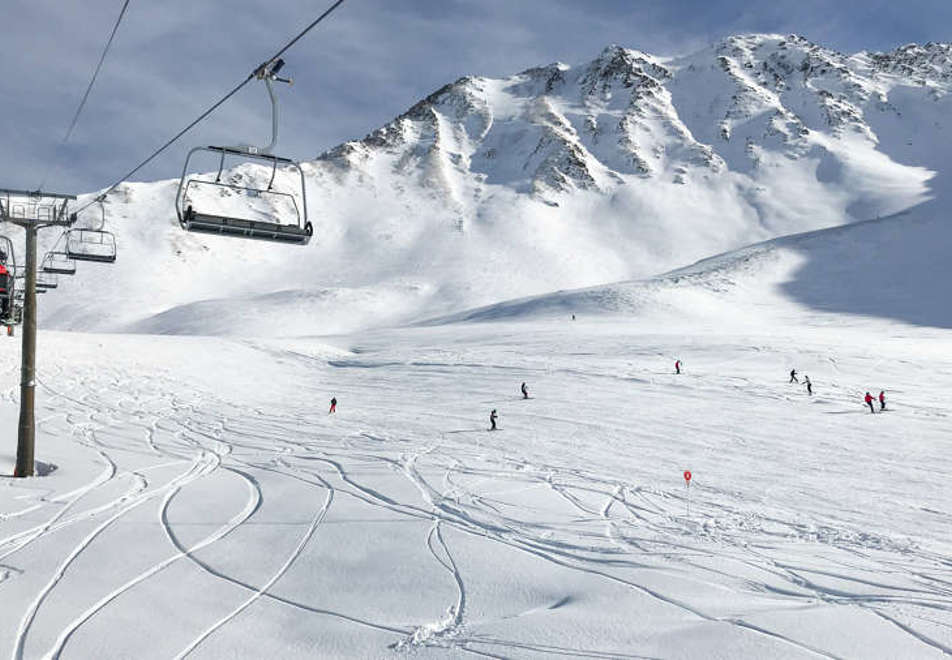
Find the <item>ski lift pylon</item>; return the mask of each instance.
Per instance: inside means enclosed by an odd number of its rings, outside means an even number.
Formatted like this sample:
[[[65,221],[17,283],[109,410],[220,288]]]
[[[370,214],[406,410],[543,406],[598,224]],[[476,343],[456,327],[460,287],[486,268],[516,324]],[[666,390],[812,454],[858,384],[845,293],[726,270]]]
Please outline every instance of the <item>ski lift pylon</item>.
[[[277,101],[272,84],[273,80],[290,84],[292,80],[278,77],[277,72],[284,66],[284,60],[278,59],[260,67],[256,72],[256,77],[265,82],[272,106],[272,131],[271,142],[263,147],[245,145],[194,147],[187,155],[176,197],[176,211],[180,225],[188,231],[246,238],[298,245],[307,245],[313,234],[313,227],[308,219],[305,180],[301,166],[290,159],[279,157],[271,153],[277,141],[278,127]],[[270,177],[267,186],[242,185],[234,179],[230,182],[222,180],[226,157],[237,157],[265,163],[270,166]],[[188,175],[189,167],[194,155],[202,152],[214,154],[219,162],[214,180],[203,179],[198,175]],[[273,189],[279,167],[296,171],[294,193]],[[211,200],[221,200],[230,196],[238,196],[246,209],[237,213],[219,204],[216,210]]]

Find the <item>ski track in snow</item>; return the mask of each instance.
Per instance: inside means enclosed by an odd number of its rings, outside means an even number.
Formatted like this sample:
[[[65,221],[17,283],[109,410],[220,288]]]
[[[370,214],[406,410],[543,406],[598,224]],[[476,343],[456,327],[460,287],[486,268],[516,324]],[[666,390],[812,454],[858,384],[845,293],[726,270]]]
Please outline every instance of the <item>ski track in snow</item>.
[[[812,493],[810,507],[798,509],[799,493],[782,500],[705,477],[704,457],[714,458],[701,439],[711,428],[701,417],[689,418],[678,429],[698,477],[687,494],[674,464],[671,481],[660,481],[650,467],[665,451],[651,439],[670,437],[669,421],[642,416],[595,417],[584,410],[569,410],[577,391],[552,404],[537,387],[530,401],[492,397],[493,386],[475,393],[504,411],[500,433],[489,433],[450,396],[445,411],[404,406],[406,390],[440,393],[453,378],[475,379],[484,347],[478,347],[458,365],[436,360],[394,361],[388,372],[323,365],[304,355],[295,366],[313,378],[283,405],[280,397],[255,405],[165,375],[141,378],[128,368],[68,370],[59,364],[44,376],[41,433],[73,444],[77,472],[60,492],[55,478],[31,480],[19,503],[0,518],[0,596],[18,584],[16,600],[2,605],[19,623],[5,634],[12,659],[82,657],[92,648],[83,630],[91,621],[113,619],[144,583],[161,584],[167,568],[182,565],[242,595],[219,613],[194,610],[194,630],[173,631],[155,657],[213,656],[244,637],[236,622],[263,616],[255,603],[268,603],[320,630],[323,621],[387,637],[392,653],[420,649],[485,656],[657,657],[665,652],[627,647],[616,639],[558,642],[559,618],[548,629],[544,621],[565,608],[588,615],[570,592],[516,611],[508,604],[495,616],[487,613],[481,583],[493,579],[491,558],[498,548],[543,572],[579,580],[591,589],[623,589],[687,625],[725,627],[780,656],[837,658],[850,655],[795,627],[773,624],[769,614],[834,607],[871,613],[886,629],[907,639],[905,652],[952,654],[952,564],[940,544],[861,527],[862,516],[825,493]],[[320,572],[309,553],[327,532],[354,525],[352,512],[328,521],[337,510],[375,512],[385,521],[405,521],[420,530],[421,548],[410,549],[422,574],[456,593],[452,602],[432,603],[430,618],[348,600],[330,608],[293,592],[283,593],[298,568]],[[277,563],[241,571],[216,556],[220,543],[243,544],[274,488],[291,486],[313,495],[310,512],[271,553]],[[75,590],[72,582],[131,527],[134,515],[155,505],[151,522],[169,547],[157,559],[134,559],[91,592]],[[678,380],[660,373],[647,378],[616,377],[594,358],[586,365],[535,374],[551,388],[584,376],[584,387],[641,388],[642,396],[679,397],[690,407],[707,385],[700,374]],[[714,400],[774,409],[813,410],[781,383],[759,382],[749,373],[719,380]],[[827,399],[813,403],[834,412],[854,404],[856,385],[828,383],[817,377]],[[228,494],[212,502],[213,516],[190,494],[211,484],[243,484],[243,502]],[[899,414],[931,413],[922,424],[935,424],[946,411],[936,401],[923,400]],[[638,462],[615,463],[619,445],[644,437]],[[329,373],[342,406],[334,417],[322,410]],[[922,504],[919,513],[946,524],[950,512]],[[520,380],[487,363],[491,383]],[[178,524],[197,515],[208,529],[197,534]],[[523,634],[505,623],[516,619],[545,634]],[[846,384],[853,378],[838,358],[835,378]],[[816,413],[815,430],[841,423]],[[731,605],[691,594],[729,594]],[[375,401],[351,405],[364,392],[378,392]],[[597,436],[606,448],[590,453],[585,449]],[[717,433],[731,438],[730,420]]]

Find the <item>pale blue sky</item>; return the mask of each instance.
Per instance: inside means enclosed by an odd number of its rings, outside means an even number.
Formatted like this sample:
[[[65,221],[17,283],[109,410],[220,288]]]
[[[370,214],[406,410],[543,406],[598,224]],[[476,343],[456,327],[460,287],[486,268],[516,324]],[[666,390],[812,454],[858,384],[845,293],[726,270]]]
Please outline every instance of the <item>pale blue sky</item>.
[[[614,43],[663,55],[687,53],[731,34],[746,32],[794,32],[839,51],[888,50],[908,42],[952,41],[952,0],[773,0],[757,3],[746,0],[347,0],[341,8],[286,55],[286,73],[296,79],[292,90],[281,86],[282,122],[278,153],[302,160],[344,141],[367,134],[443,84],[466,74],[500,76],[557,60],[574,63],[590,60],[607,44]],[[0,92],[4,101],[0,117],[0,187],[36,188],[48,170],[47,188],[82,193],[108,185],[217,99],[287,39],[329,5],[331,1],[273,0],[133,0],[85,111],[68,146],[57,148],[123,1],[5,0],[0,7]],[[267,140],[269,124],[264,88],[253,84],[136,178],[140,180],[177,176],[189,145]]]

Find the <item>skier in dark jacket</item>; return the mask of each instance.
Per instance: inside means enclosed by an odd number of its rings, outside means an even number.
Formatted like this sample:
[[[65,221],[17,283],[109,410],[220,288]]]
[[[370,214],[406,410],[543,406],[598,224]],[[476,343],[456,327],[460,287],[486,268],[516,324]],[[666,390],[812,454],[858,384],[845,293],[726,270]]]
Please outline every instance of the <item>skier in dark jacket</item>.
[[[805,376],[805,384],[809,395],[812,395],[813,391],[812,390],[812,384],[808,376]]]
[[[790,383],[799,383],[799,381],[796,374],[796,370],[792,369],[790,373]]]
[[[880,391],[878,398],[880,403],[881,409],[880,407],[881,411],[885,409],[885,400],[884,391]]]
[[[865,402],[869,407],[871,413],[874,413],[873,400],[873,398],[871,394],[867,391],[864,398]]]
[[[497,430],[496,422],[497,418],[497,413],[496,409],[493,409],[490,414],[491,430],[493,431]]]
[[[329,414],[331,414],[336,413],[336,409],[337,401],[336,397],[332,397],[330,404]]]
[[[520,389],[524,399],[528,399],[529,397],[527,386],[525,382],[523,382]]]

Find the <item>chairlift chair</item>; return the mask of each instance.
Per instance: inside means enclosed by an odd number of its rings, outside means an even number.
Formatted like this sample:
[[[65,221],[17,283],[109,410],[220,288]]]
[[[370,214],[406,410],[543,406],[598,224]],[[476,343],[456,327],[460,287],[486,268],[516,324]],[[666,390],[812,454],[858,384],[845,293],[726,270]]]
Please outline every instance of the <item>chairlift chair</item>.
[[[58,287],[58,275],[39,270],[36,275],[36,281],[35,285],[37,291],[50,289],[54,289]]]
[[[52,250],[45,255],[42,263],[41,270],[45,273],[70,276],[75,274],[76,270],[76,262],[69,255],[66,251]]]
[[[302,168],[292,160],[275,156],[271,152],[277,141],[278,115],[276,98],[272,85],[273,80],[291,84],[290,80],[276,76],[285,63],[279,59],[261,66],[255,73],[258,79],[265,81],[272,108],[272,136],[270,144],[263,147],[249,146],[218,146],[194,147],[187,155],[176,197],[176,211],[180,225],[187,231],[246,238],[298,245],[308,245],[314,229],[308,219],[305,180]],[[241,185],[222,180],[226,157],[233,157],[265,163],[271,167],[270,177],[267,187]],[[194,155],[201,152],[215,154],[219,163],[214,180],[203,179],[200,175],[189,175],[189,166]],[[275,189],[274,184],[279,168],[296,171],[293,193]],[[221,203],[215,208],[214,199],[221,200],[231,196],[239,197],[244,208],[240,214],[223,208]]]
[[[98,227],[85,227],[69,229],[63,235],[65,246],[64,251],[66,260],[102,263],[115,263],[117,252],[115,235],[111,232],[105,230],[105,196],[101,196],[94,201],[99,203],[101,213]],[[74,223],[77,215],[73,214],[72,218]],[[75,262],[72,270],[75,272]]]
[[[79,228],[66,231],[65,248],[65,255],[67,260],[103,263],[115,263],[117,254],[115,237],[112,233],[101,229]],[[75,263],[72,269],[75,273]]]

